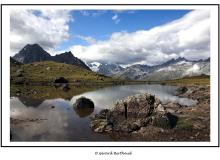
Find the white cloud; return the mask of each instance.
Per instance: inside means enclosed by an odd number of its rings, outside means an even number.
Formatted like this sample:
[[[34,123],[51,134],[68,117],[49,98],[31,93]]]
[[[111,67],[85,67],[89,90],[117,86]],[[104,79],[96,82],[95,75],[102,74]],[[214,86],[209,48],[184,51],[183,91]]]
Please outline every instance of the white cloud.
[[[98,17],[99,16],[107,12],[107,10],[81,10],[80,13],[84,16]]]
[[[120,9],[122,10],[113,10],[113,13],[121,14],[122,13],[133,14],[137,11],[135,10],[128,10],[124,9],[126,10]]]
[[[112,19],[116,25],[117,24],[121,21],[120,20],[118,14],[116,14],[112,17]]]
[[[112,18],[112,20],[116,20],[118,17],[118,15],[116,13]]]
[[[131,64],[136,64],[138,63],[152,65],[159,64],[172,58],[176,58],[180,56],[190,59],[197,59],[206,58],[210,56],[209,48],[210,44],[210,33],[209,10],[195,10],[190,12],[183,17],[177,20],[171,22],[164,25],[155,27],[149,30],[141,30],[134,32],[130,33],[124,32],[113,33],[109,39],[104,41],[99,41],[89,46],[72,46],[71,49],[76,56],[86,61],[95,61],[115,63],[124,64],[124,65]],[[118,16],[114,15],[111,19],[118,19]]]
[[[75,37],[78,38],[82,40],[87,42],[89,44],[93,44],[97,42],[96,39],[95,39],[90,36],[83,36],[79,35]]]
[[[28,43],[32,43],[30,44],[36,43],[40,44],[44,49],[49,50],[56,48],[58,44],[59,44],[64,41],[69,39],[70,36],[68,32],[69,30],[68,22],[72,21],[73,20],[70,14],[70,10],[19,10],[15,9],[17,10],[12,10],[10,13],[10,42],[11,54],[15,54],[17,52]]]

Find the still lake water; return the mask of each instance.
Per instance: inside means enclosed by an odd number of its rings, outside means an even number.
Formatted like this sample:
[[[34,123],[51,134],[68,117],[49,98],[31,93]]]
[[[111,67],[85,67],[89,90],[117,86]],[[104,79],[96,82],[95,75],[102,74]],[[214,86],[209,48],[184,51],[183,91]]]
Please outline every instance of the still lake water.
[[[128,85],[108,87],[85,93],[75,96],[70,100],[66,100],[61,98],[55,99],[50,99],[42,101],[32,100],[34,99],[28,99],[24,97],[11,97],[10,104],[10,115],[12,119],[20,119],[19,123],[11,125],[12,141],[126,141],[130,139],[126,135],[125,137],[121,136],[119,137],[112,135],[95,133],[89,128],[90,116],[97,113],[102,109],[107,108],[111,108],[116,101],[125,97],[132,95],[143,93],[147,93],[154,94],[158,98],[164,103],[171,102],[177,102],[181,104],[190,106],[196,103],[196,101],[185,98],[180,98],[175,95],[177,87],[173,86],[161,85],[140,84],[136,85]],[[95,109],[85,110],[81,112],[73,110],[73,104],[77,98],[82,97],[80,96],[84,96],[91,99],[95,105]]]

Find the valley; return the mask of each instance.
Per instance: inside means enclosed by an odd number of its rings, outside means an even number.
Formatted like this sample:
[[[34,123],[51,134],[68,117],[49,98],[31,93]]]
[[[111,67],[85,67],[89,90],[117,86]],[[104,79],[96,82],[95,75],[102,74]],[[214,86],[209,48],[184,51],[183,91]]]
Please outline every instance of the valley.
[[[99,62],[84,62],[76,57],[70,52],[66,52],[52,57],[37,44],[32,45],[28,44],[17,54],[13,57],[10,57],[10,75],[11,131],[11,141],[210,141],[210,127],[209,117],[210,111],[210,59],[191,61],[181,57],[176,59],[172,59],[162,64],[153,66],[136,64],[125,68],[117,64],[102,64]],[[77,109],[73,106],[79,98],[85,98],[82,102],[84,107],[86,105],[86,97],[94,103],[94,108],[87,108]],[[124,119],[125,112],[123,109],[125,103],[128,108],[128,118]],[[148,98],[144,98],[147,94]],[[154,96],[152,104],[151,100]]]

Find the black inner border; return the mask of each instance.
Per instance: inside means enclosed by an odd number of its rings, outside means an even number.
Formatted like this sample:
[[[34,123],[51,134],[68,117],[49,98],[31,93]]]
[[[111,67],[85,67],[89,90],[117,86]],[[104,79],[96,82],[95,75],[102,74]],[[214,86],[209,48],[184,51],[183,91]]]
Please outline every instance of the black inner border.
[[[219,125],[219,119],[220,121],[219,112],[220,114],[219,105],[219,67],[220,69],[219,64],[219,28],[219,17],[220,13],[219,8],[220,5],[218,4],[1,4],[1,147],[143,147],[159,147],[157,148],[166,147],[207,147],[211,148],[215,147],[219,147],[220,142],[219,137],[220,139],[219,130],[220,132]],[[173,5],[180,6],[217,6],[218,8],[218,54],[217,52],[218,56],[218,145],[214,146],[130,146],[132,145],[126,146],[117,145],[115,146],[101,146],[97,145],[89,146],[30,146],[32,145],[24,146],[3,146],[2,141],[2,39],[2,10],[3,6],[28,6],[26,5],[34,6],[38,5],[47,6],[54,6],[58,5],[63,6],[70,6],[68,5],[75,6],[86,6],[84,5],[93,6],[175,6]],[[91,142],[94,143],[99,143],[97,142]],[[73,142],[72,142],[70,143],[75,143]],[[165,142],[164,142],[162,143],[167,143]]]

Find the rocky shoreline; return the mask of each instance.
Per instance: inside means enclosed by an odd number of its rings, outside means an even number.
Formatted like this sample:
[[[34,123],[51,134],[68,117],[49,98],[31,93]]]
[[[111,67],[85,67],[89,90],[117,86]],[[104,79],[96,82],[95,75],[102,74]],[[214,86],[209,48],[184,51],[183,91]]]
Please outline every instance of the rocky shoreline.
[[[190,106],[184,106],[177,103],[170,102],[166,104],[162,104],[160,100],[153,95],[147,93],[138,95],[130,96],[116,102],[112,109],[105,109],[101,111],[97,114],[91,117],[91,121],[90,125],[91,129],[95,132],[102,133],[119,136],[131,136],[130,140],[138,141],[142,140],[143,141],[210,141],[210,86],[186,86],[182,87],[179,87],[176,94],[180,97],[191,98],[189,99],[197,100],[197,104]]]

